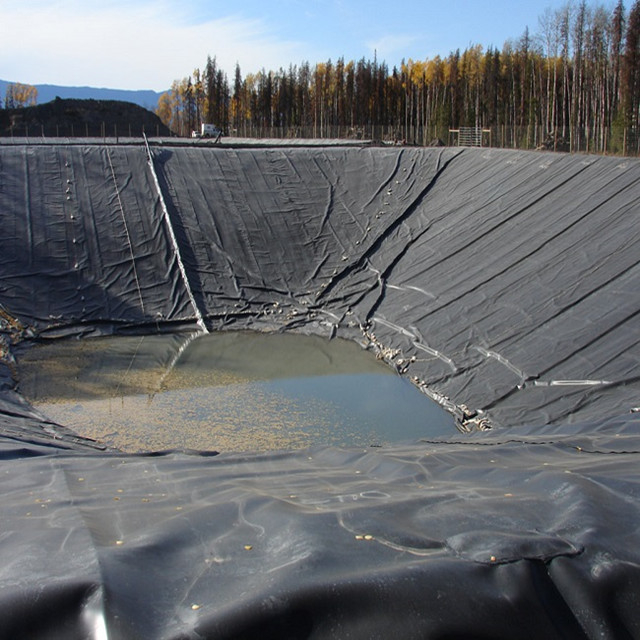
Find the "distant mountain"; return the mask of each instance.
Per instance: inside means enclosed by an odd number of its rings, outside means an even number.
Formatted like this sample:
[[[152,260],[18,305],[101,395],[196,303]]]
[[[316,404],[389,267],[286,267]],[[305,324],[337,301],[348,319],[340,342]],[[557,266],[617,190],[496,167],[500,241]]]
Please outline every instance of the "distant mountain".
[[[125,90],[88,87],[69,87],[45,84],[35,85],[38,91],[38,104],[42,104],[53,100],[57,97],[64,99],[80,99],[113,100],[130,102],[151,110],[155,110],[161,93],[150,90]],[[0,80],[0,97],[3,103],[9,81]]]

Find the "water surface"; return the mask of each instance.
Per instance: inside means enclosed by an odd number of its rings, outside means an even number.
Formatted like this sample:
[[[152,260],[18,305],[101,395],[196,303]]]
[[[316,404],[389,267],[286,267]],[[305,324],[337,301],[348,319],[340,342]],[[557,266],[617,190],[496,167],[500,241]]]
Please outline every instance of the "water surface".
[[[329,341],[313,336],[243,332],[220,332],[207,335],[181,334],[65,340],[36,345],[19,355],[19,388],[27,399],[54,421],[71,428],[79,434],[129,452],[179,448],[225,451],[290,449],[319,444],[342,446],[373,446],[455,433],[452,416],[356,343],[338,339]]]

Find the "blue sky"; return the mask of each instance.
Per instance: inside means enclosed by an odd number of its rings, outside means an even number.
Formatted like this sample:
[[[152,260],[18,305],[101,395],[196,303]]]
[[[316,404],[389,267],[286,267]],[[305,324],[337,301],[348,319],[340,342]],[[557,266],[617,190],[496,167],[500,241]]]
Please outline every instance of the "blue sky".
[[[214,56],[231,79],[237,61],[243,74],[284,67],[306,61],[313,63],[343,57],[347,60],[373,59],[374,52],[392,68],[404,59],[422,60],[474,45],[502,47],[506,39],[517,39],[528,26],[532,34],[539,30],[538,19],[546,8],[554,10],[566,4],[565,0],[245,0],[240,2],[191,0],[0,0],[0,79],[35,84],[73,85],[127,89],[168,90],[173,80],[188,76],[196,67],[203,68],[208,55]],[[602,0],[609,9],[614,0]]]

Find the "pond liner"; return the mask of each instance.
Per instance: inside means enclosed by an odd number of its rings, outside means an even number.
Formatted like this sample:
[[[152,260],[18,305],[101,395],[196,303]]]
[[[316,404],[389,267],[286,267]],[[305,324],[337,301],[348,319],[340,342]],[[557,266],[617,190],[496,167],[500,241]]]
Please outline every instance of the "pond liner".
[[[0,348],[0,455],[3,484],[0,585],[0,637],[94,638],[375,638],[396,634],[406,638],[630,638],[640,636],[639,508],[638,319],[640,162],[627,159],[484,149],[348,148],[211,148],[165,146],[152,143],[144,145],[0,145]],[[196,306],[208,330],[292,331],[353,339],[368,348],[459,417],[460,433],[428,441],[366,449],[312,448],[298,451],[230,453],[171,451],[128,456],[82,438],[43,417],[20,396],[13,355],[32,340],[125,331],[148,332],[197,323]]]

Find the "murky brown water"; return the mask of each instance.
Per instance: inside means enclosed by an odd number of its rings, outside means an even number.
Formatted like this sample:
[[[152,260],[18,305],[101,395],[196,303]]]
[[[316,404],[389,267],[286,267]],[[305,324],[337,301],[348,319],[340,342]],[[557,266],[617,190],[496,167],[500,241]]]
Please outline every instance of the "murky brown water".
[[[19,387],[24,396],[51,419],[83,435],[128,452],[181,448],[226,451],[291,449],[320,444],[343,446],[368,446],[454,433],[453,419],[436,404],[353,342],[298,335],[220,332],[208,335],[181,334],[65,340],[36,345],[22,353],[18,359]]]

